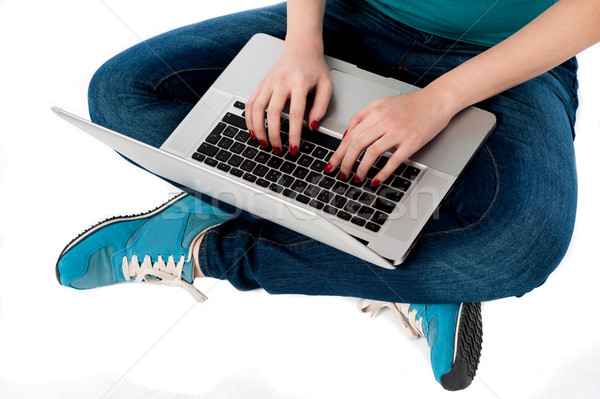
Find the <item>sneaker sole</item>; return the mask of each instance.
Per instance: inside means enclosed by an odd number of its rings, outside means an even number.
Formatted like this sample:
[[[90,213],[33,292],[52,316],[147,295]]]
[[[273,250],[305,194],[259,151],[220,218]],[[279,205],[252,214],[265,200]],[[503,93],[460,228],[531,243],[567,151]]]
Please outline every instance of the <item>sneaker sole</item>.
[[[60,273],[58,267],[58,262],[63,256],[67,252],[81,241],[102,228],[118,222],[127,221],[151,217],[161,212],[169,206],[182,199],[189,194],[185,193],[181,193],[171,199],[158,207],[146,212],[138,214],[122,216],[115,216],[99,222],[90,227],[81,233],[68,243],[61,252],[58,258],[55,268],[56,278],[60,284]]]
[[[481,307],[481,303],[463,303],[460,315],[459,328],[458,326],[455,345],[456,351],[453,366],[449,372],[441,376],[441,384],[444,389],[451,391],[455,391],[463,389],[469,386],[474,378],[479,362],[482,344],[482,328]]]

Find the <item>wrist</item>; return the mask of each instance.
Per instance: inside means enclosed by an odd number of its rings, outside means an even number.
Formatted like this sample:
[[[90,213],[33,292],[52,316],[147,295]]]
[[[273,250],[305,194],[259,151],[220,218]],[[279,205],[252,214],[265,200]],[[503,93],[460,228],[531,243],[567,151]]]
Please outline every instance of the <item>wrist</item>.
[[[439,78],[420,90],[422,94],[430,98],[432,102],[436,104],[436,108],[439,109],[439,112],[451,118],[463,109],[470,105],[461,99],[459,93],[460,92]]]

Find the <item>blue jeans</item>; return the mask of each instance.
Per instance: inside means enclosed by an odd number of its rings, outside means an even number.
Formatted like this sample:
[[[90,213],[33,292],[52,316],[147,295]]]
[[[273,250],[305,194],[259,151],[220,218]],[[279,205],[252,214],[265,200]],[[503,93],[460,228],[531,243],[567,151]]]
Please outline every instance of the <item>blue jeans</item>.
[[[568,247],[574,225],[577,196],[576,171],[573,144],[577,97],[576,60],[572,59],[548,72],[477,105],[497,115],[498,123],[495,131],[461,178],[450,199],[426,228],[423,237],[405,262],[395,270],[385,270],[261,218],[245,212],[208,232],[200,250],[201,270],[205,275],[228,280],[239,290],[262,288],[270,293],[349,296],[408,303],[448,303],[484,301],[525,294],[543,283],[560,262]],[[286,31],[286,5],[281,4],[193,24],[153,38],[121,53],[101,67],[92,80],[89,92],[90,113],[93,121],[152,145],[159,147],[226,66],[253,34],[262,32],[284,39]],[[410,28],[391,19],[360,0],[329,0],[327,4],[324,25],[325,53],[381,74],[391,76],[419,85],[424,85],[483,51],[484,47],[452,41]]]

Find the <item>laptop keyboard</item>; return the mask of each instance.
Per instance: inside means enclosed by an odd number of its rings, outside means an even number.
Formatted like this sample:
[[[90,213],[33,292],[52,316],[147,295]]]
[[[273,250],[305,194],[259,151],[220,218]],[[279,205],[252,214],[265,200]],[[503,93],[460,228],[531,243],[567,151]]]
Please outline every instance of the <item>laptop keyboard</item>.
[[[297,155],[293,156],[288,151],[288,142],[289,122],[282,118],[281,129],[282,152],[276,155],[270,146],[266,149],[261,148],[257,139],[251,139],[247,129],[244,117],[228,112],[210,133],[192,156],[193,159],[254,184],[280,194],[286,197],[377,233],[397,204],[420,173],[420,169],[411,165],[401,164],[387,180],[374,189],[370,186],[371,180],[385,164],[388,158],[384,156],[380,156],[361,183],[354,183],[354,174],[362,155],[356,163],[350,176],[344,180],[339,179],[339,169],[326,174],[322,171],[341,141],[330,136],[303,128],[301,135],[302,140]],[[244,104],[236,100],[234,107],[244,110]]]

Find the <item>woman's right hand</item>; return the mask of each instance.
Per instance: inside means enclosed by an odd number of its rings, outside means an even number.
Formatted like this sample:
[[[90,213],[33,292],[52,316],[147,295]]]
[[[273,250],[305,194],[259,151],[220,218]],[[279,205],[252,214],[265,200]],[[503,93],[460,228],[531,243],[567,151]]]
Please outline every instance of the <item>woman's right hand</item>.
[[[329,70],[324,58],[322,39],[313,44],[305,42],[285,43],[282,54],[247,102],[245,110],[246,121],[250,135],[257,138],[264,149],[270,142],[274,152],[279,153],[282,149],[280,134],[280,127],[281,113],[287,101],[290,100],[289,117],[289,149],[293,156],[298,151],[308,92],[314,92],[314,101],[308,116],[309,129],[313,130],[324,115],[330,100],[333,88]],[[268,138],[265,129],[265,110],[267,110]]]

